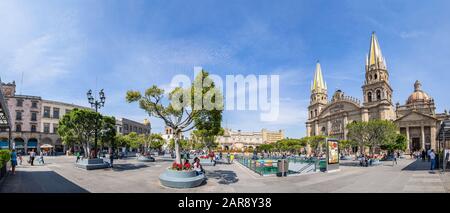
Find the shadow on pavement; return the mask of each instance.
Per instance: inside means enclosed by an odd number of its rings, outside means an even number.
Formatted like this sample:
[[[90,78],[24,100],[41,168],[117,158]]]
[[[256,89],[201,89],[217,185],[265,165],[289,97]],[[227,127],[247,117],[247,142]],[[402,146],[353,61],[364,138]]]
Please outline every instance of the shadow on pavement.
[[[132,164],[128,163],[126,164],[114,164],[112,170],[115,171],[122,171],[135,170],[145,168],[149,167],[148,166],[144,164]]]
[[[5,193],[90,193],[88,191],[53,171],[16,171],[15,175],[10,174],[2,185],[1,184],[0,192]]]
[[[239,180],[235,172],[227,170],[217,170],[213,171],[208,171],[206,172],[206,176],[209,180],[209,178],[213,178],[217,180],[219,180],[218,184],[226,184],[226,185],[238,182]]]
[[[408,165],[401,170],[404,171],[426,171],[430,170],[430,162],[426,161],[423,162],[422,160],[416,160]]]

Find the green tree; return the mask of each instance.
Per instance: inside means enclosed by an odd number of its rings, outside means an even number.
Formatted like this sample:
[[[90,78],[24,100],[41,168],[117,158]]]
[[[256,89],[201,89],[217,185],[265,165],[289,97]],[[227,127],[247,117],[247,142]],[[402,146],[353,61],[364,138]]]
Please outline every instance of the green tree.
[[[306,143],[311,149],[312,150],[316,153],[322,151],[324,148],[325,150],[325,142],[326,136],[320,135],[316,136],[312,136],[303,138],[304,141],[306,141]]]
[[[347,153],[350,153],[351,148],[357,145],[353,140],[340,140],[339,143],[339,148]]]
[[[272,144],[262,144],[258,146],[257,149],[260,152],[270,152],[274,149],[274,145]]]
[[[62,139],[64,144],[77,144],[82,145],[85,151],[84,154],[85,157],[91,157],[90,152],[90,146],[92,142],[94,137],[95,129],[101,129],[101,122],[96,122],[102,119],[101,114],[90,110],[84,109],[75,109],[70,112],[64,115],[59,122],[58,133]]]
[[[105,116],[103,116],[101,122],[101,129],[99,133],[99,137],[102,148],[104,146],[110,147],[113,153],[117,145],[116,145],[115,141],[117,132],[115,127],[116,121],[115,117]]]
[[[158,134],[154,133],[150,135],[150,148],[153,149],[158,149],[156,150],[161,151],[161,149],[165,142],[161,135],[162,134]]]
[[[404,151],[407,149],[407,140],[405,136],[401,134],[397,134],[395,137],[395,140],[390,141],[380,146],[381,149],[386,150],[390,153],[391,153],[397,150]]]
[[[164,96],[164,90],[159,88],[155,85],[146,90],[144,95],[137,91],[128,91],[127,94],[126,99],[129,103],[134,102],[139,102],[140,108],[146,111],[150,116],[154,116],[163,120],[165,125],[173,129],[174,142],[174,146],[176,157],[176,162],[181,164],[180,147],[179,147],[182,132],[187,132],[195,128],[199,124],[198,120],[209,118],[210,120],[206,120],[203,122],[208,123],[217,116],[216,110],[223,111],[223,98],[219,90],[214,87],[213,82],[207,75],[205,77],[206,72],[202,70],[195,78],[194,82],[190,87],[185,89],[178,87],[169,93],[167,105]]]
[[[294,153],[299,153],[301,149],[305,147],[307,145],[307,141],[302,139],[298,139],[286,138],[288,139],[284,139],[277,141],[275,145],[279,151]]]
[[[395,139],[397,127],[394,123],[390,121],[380,120],[372,120],[368,122],[354,122],[347,125],[348,133],[349,138],[357,143],[361,154],[365,152],[365,147],[370,147],[370,154],[374,154],[374,149],[384,144],[392,142]]]

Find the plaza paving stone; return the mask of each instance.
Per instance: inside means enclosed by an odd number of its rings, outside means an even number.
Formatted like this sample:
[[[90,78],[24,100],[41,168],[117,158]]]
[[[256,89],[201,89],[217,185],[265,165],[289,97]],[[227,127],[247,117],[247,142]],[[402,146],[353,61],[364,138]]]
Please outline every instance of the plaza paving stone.
[[[215,166],[205,166],[207,179],[207,183],[199,187],[188,189],[174,189],[161,186],[159,176],[165,169],[171,165],[172,160],[159,159],[155,162],[139,162],[132,158],[124,160],[115,160],[114,168],[87,171],[74,166],[75,157],[60,156],[46,158],[46,164],[36,166],[24,165],[17,167],[17,175],[9,175],[0,188],[0,192],[114,192],[118,193],[131,192],[143,193],[164,192],[184,193],[189,192],[207,192],[231,193],[254,192],[258,193],[299,192],[310,192],[314,193],[329,192],[342,192],[346,193],[357,192],[413,192],[450,192],[450,171],[443,175],[439,172],[432,172],[428,171],[429,163],[425,162],[403,159],[399,161],[398,165],[393,166],[391,162],[384,162],[382,166],[370,167],[358,167],[353,163],[349,162],[340,167],[340,171],[329,173],[314,173],[280,178],[275,176],[263,177],[251,171],[237,163],[233,164],[219,164]]]

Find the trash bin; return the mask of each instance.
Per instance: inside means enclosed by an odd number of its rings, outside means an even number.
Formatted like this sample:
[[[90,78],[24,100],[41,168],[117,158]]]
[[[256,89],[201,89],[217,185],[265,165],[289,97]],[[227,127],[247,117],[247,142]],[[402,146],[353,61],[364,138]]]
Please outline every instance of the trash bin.
[[[278,170],[277,175],[278,177],[287,176],[288,169],[288,165],[289,165],[287,160],[285,159],[281,159],[277,161],[277,166]]]
[[[276,177],[282,177],[283,175],[284,169],[284,165],[283,160],[278,160],[277,162],[277,166],[278,170],[276,175],[278,176]]]

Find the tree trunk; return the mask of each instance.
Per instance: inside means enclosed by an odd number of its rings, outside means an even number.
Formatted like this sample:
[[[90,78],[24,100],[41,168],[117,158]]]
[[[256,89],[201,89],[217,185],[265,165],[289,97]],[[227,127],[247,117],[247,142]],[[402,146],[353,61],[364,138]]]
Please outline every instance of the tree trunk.
[[[180,164],[182,164],[181,156],[180,152],[179,141],[179,134],[177,133],[175,133],[174,138],[175,138],[174,142],[175,148],[176,162]]]

